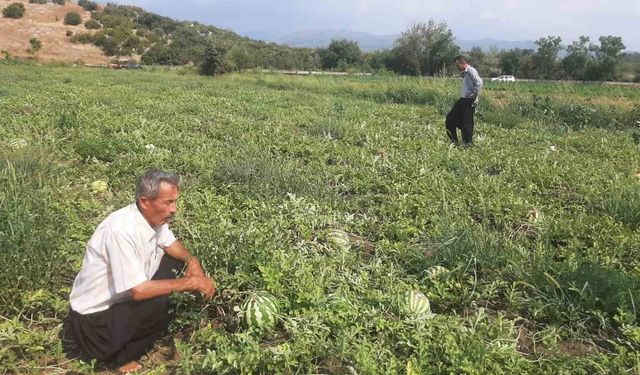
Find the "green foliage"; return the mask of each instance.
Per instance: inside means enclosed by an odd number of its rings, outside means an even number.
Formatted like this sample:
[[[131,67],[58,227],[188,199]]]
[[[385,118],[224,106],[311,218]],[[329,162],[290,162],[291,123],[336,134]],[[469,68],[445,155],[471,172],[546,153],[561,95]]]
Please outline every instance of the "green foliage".
[[[3,9],[3,17],[8,18],[15,18],[13,19],[21,18],[23,17],[25,10],[24,4],[22,3],[16,2],[10,4]]]
[[[40,4],[47,4],[47,0],[29,0],[29,3]]]
[[[52,3],[55,4],[63,6],[66,4],[66,0],[52,0]]]
[[[327,48],[321,48],[318,52],[322,62],[322,67],[326,69],[334,69],[339,68],[339,70],[343,70],[350,66],[360,64],[362,60],[362,53],[357,43],[357,42],[344,39],[333,39]]]
[[[27,51],[28,53],[36,55],[42,47],[42,42],[38,39],[34,37],[29,40],[30,46],[30,47]]]
[[[232,69],[231,63],[227,60],[227,56],[228,47],[222,45],[215,41],[212,41],[204,48],[199,67],[199,74],[204,75],[218,75],[230,72]]]
[[[562,41],[560,37],[548,36],[550,37],[544,37],[539,39],[535,42],[538,47],[537,51],[533,56],[533,61],[535,65],[536,73],[537,77],[542,78],[556,78],[556,71],[557,67],[556,65],[559,52],[563,49],[561,43]]]
[[[486,85],[479,106],[475,146],[469,149],[449,148],[442,119],[458,96],[459,80],[414,78],[383,75],[369,77],[287,76],[257,73],[229,74],[213,79],[177,70],[118,71],[3,63],[0,88],[0,263],[7,265],[0,274],[0,362],[7,373],[92,373],[101,371],[96,365],[68,359],[62,349],[70,283],[80,267],[87,239],[107,214],[131,202],[136,176],[151,166],[178,172],[184,179],[179,212],[171,227],[219,284],[219,294],[210,302],[185,293],[174,296],[176,319],[171,329],[178,355],[157,368],[157,353],[142,359],[147,370],[156,373],[327,373],[584,374],[633,373],[640,364],[638,310],[640,283],[638,192],[640,156],[636,139],[640,94],[635,88],[602,85],[519,83],[515,85]],[[278,300],[279,320],[270,330],[248,330],[237,312],[250,292],[266,290]],[[408,315],[398,301],[410,290],[420,290],[429,301],[432,317]],[[94,195],[95,181],[108,181],[108,191]]]
[[[94,19],[90,19],[85,22],[85,28],[90,29],[99,29],[103,26],[99,22]]]
[[[78,25],[82,23],[82,19],[80,15],[76,12],[67,12],[64,19],[64,24],[67,25],[71,25],[73,26]]]
[[[78,0],[78,5],[88,11],[94,11],[98,9],[98,5],[96,2],[89,0]]]
[[[400,72],[423,76],[424,75],[431,76],[445,74],[447,73],[447,68],[450,67],[455,56],[459,54],[460,49],[455,43],[455,39],[452,32],[445,22],[437,22],[433,19],[426,23],[418,23],[411,26],[404,32],[396,42],[396,46],[393,51],[397,60],[396,65]]]

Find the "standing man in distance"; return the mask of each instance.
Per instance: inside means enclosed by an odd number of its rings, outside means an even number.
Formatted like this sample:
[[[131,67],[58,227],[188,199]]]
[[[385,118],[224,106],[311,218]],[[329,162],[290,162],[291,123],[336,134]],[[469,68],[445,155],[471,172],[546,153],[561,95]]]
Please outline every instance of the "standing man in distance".
[[[179,195],[180,183],[178,175],[156,170],[148,170],[139,180],[136,187],[136,202],[112,213],[98,226],[88,243],[81,270],[75,279],[70,296],[70,323],[74,338],[86,358],[97,359],[117,368],[122,373],[134,372],[142,368],[138,360],[164,332],[170,320],[168,295],[174,292],[201,292],[206,299],[214,296],[216,289],[214,281],[206,275],[199,262],[175,237],[167,224],[177,211],[176,205]],[[184,277],[176,279],[176,274],[186,266]]]
[[[457,133],[457,129],[461,129],[463,145],[466,147],[472,144],[474,125],[474,115],[480,91],[483,85],[483,82],[476,69],[472,67],[464,56],[457,56],[454,61],[461,74],[463,79],[460,98],[454,105],[446,118],[446,128],[447,134],[451,142],[455,145],[459,144]]]

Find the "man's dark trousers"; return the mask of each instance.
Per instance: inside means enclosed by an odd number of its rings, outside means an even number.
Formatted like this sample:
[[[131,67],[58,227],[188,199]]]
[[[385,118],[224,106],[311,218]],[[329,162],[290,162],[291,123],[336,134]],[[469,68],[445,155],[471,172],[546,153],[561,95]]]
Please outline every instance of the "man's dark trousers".
[[[458,143],[457,129],[460,129],[462,134],[462,139],[465,144],[471,144],[473,135],[474,125],[474,117],[475,109],[474,98],[460,98],[454,105],[446,118],[446,130],[450,140],[454,143]]]
[[[148,300],[136,301],[132,300],[112,305],[108,310],[83,315],[70,310],[70,323],[74,339],[81,349],[86,359],[97,359],[111,366],[118,367],[133,360],[137,360],[152,347],[153,343],[163,335],[172,317],[169,311],[170,307],[168,296],[160,296]],[[183,269],[184,263],[164,254],[159,267],[151,280],[176,279],[176,273]]]

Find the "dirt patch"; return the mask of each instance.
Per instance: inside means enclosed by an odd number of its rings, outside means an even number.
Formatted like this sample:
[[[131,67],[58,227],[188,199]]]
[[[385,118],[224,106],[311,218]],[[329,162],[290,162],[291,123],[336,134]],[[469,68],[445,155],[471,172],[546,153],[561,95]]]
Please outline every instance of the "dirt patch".
[[[103,51],[94,45],[72,43],[67,35],[67,31],[78,33],[87,31],[83,24],[76,26],[64,25],[63,21],[67,12],[74,11],[80,14],[84,22],[90,18],[90,13],[74,3],[70,3],[63,6],[51,3],[43,4],[32,4],[27,1],[17,1],[23,3],[26,9],[24,16],[20,19],[0,18],[0,50],[7,50],[11,56],[20,57],[28,57],[32,56],[26,51],[30,47],[29,40],[34,37],[38,38],[42,43],[42,47],[37,56],[37,60],[43,62],[53,62],[103,64],[109,63],[109,57],[104,55]],[[0,11],[10,4],[17,0],[0,0]]]

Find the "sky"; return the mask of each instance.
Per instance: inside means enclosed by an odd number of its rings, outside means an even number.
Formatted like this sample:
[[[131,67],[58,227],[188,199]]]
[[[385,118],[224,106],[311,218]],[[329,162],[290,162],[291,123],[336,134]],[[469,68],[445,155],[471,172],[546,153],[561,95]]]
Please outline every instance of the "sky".
[[[446,22],[458,38],[468,40],[491,38],[502,40],[534,40],[542,36],[555,35],[562,37],[564,44],[569,44],[581,35],[586,35],[595,40],[602,35],[612,35],[621,36],[628,50],[640,51],[640,0],[486,0],[482,1],[460,0],[321,0],[317,1],[293,0],[116,0],[121,4],[137,5],[149,11],[181,20],[192,20],[232,30],[241,34],[261,34],[275,37],[302,31],[329,29],[341,29],[379,34],[398,34],[412,23],[433,19]]]

